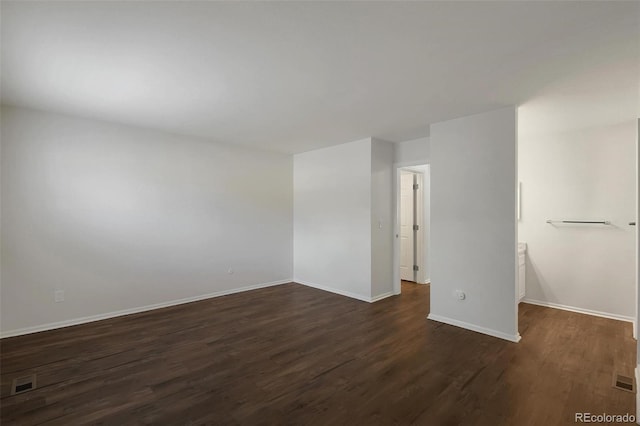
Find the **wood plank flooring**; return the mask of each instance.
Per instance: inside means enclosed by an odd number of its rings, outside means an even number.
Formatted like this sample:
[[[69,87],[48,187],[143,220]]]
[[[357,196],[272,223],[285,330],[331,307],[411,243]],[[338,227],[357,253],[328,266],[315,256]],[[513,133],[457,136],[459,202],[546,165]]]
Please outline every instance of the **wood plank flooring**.
[[[429,286],[403,282],[401,295],[370,304],[292,283],[78,326],[0,340],[1,381],[0,420],[3,425],[163,424],[270,425],[551,425],[574,424],[574,412],[635,413],[635,395],[612,388],[614,370],[632,376],[636,356],[631,324],[526,304],[520,304],[521,343],[516,344],[428,320]],[[11,379],[36,372],[38,389],[10,397]]]

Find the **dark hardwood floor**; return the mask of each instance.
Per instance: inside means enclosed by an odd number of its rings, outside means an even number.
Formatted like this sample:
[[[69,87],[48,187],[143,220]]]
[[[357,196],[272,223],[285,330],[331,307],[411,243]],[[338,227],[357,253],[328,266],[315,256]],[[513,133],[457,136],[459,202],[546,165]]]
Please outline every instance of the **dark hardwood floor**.
[[[2,425],[162,424],[319,425],[551,425],[574,424],[574,412],[634,413],[636,395],[612,388],[614,370],[632,376],[635,358],[632,324],[525,304],[520,305],[521,342],[516,344],[425,319],[429,308],[429,285],[403,284],[403,294],[370,304],[292,283],[58,330],[5,339],[0,342],[2,377],[0,416]],[[38,389],[10,397],[11,379],[36,372]]]

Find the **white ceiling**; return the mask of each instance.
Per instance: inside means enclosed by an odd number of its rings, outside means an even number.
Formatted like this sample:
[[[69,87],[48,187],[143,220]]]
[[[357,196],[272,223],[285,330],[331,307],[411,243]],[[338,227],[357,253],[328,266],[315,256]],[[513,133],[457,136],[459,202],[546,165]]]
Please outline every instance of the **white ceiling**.
[[[3,103],[107,120],[279,151],[295,153],[372,136],[397,142],[428,134],[428,124],[512,104],[521,105],[550,89],[559,81],[580,81],[579,88],[567,95],[580,103],[581,92],[593,90],[587,101],[602,103],[609,120],[631,119],[639,114],[640,36],[640,2],[525,2],[285,2],[2,2],[1,8],[2,64],[1,86]]]

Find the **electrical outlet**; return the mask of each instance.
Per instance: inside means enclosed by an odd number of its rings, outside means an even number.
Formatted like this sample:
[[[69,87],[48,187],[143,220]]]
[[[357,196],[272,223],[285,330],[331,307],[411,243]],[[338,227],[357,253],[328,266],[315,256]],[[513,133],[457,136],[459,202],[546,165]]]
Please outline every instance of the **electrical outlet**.
[[[54,301],[57,303],[62,302],[66,299],[65,298],[64,290],[55,290],[54,293]]]

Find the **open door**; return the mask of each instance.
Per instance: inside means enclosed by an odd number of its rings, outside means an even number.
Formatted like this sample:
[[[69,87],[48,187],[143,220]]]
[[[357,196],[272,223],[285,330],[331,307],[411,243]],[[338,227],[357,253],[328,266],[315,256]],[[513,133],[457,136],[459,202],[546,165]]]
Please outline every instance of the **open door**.
[[[424,199],[423,174],[418,172],[403,170],[400,176],[400,259],[400,280],[425,283],[425,240]]]
[[[402,171],[400,182],[400,274],[401,280],[408,281],[416,281],[414,268],[416,252],[416,242],[414,226],[415,224],[415,201],[414,190],[415,174],[411,172]]]

